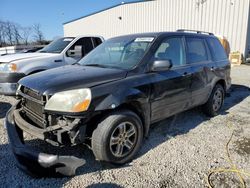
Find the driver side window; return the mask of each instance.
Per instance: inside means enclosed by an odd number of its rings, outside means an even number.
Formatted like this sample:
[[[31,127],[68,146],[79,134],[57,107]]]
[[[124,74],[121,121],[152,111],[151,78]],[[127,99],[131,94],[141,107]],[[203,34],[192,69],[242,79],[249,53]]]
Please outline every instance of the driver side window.
[[[82,38],[76,41],[75,44],[72,45],[68,51],[73,50],[80,50],[81,52],[81,56],[80,58],[84,57],[86,55],[94,48],[92,42],[91,38],[89,37],[85,37],[83,38]]]
[[[185,64],[185,56],[184,49],[183,45],[182,38],[178,37],[174,37],[176,38],[169,38],[164,40],[159,47],[156,52],[154,56],[154,59],[159,60],[171,60],[173,67],[180,66]]]
[[[121,61],[124,62],[133,64],[137,61],[142,58],[148,46],[148,43],[139,42],[135,42],[131,44],[132,45],[127,46],[126,50],[123,53],[123,57],[122,55]]]

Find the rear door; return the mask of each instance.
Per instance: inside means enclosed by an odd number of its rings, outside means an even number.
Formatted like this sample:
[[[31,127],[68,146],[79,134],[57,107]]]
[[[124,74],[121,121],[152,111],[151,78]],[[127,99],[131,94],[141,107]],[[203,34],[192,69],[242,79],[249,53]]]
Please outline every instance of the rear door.
[[[226,53],[225,50],[218,39],[210,37],[206,39],[208,45],[211,52],[211,54],[212,58],[216,65],[217,66],[213,68],[214,73],[217,77],[212,78],[214,79],[222,79],[226,81],[227,88],[228,90],[231,84],[230,71],[230,63],[229,61]],[[212,84],[211,88],[213,86]]]
[[[194,37],[188,37],[190,36],[184,38],[186,38],[186,46],[187,62],[192,68],[192,78],[191,89],[192,97],[191,101],[192,107],[195,106],[205,103],[210,93],[212,80],[214,76],[214,70],[213,70],[216,66],[216,64],[211,60],[211,56],[208,47],[204,38]]]
[[[175,37],[168,37],[162,41],[154,55],[153,60],[171,60],[173,66],[170,70],[159,72],[150,73],[152,80],[151,103],[151,118],[152,122],[156,122],[186,109],[189,107],[189,102],[191,98],[190,86],[191,82],[191,69],[186,63],[184,43],[183,44],[184,39],[180,36]]]

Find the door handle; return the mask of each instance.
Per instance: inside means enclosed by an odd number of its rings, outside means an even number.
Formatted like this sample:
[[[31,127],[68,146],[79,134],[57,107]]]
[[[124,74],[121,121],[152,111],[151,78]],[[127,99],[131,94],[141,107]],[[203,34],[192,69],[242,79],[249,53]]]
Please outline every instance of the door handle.
[[[185,72],[184,71],[183,76],[188,76],[193,74],[191,73]]]
[[[55,62],[62,62],[62,60],[60,59],[56,60],[53,61]]]

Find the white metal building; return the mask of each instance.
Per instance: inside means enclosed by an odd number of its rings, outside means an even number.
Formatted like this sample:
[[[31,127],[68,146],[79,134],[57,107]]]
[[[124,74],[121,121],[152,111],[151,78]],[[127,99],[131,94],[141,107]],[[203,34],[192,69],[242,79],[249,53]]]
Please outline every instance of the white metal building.
[[[95,13],[64,23],[64,35],[69,36],[84,35],[88,34],[100,35],[107,39],[115,36],[134,33],[146,32],[169,31],[174,31],[178,29],[190,29],[213,32],[217,35],[221,35],[226,37],[230,43],[231,51],[241,51],[245,56],[250,49],[250,0],[152,0],[150,1],[138,1],[131,3],[123,3]]]

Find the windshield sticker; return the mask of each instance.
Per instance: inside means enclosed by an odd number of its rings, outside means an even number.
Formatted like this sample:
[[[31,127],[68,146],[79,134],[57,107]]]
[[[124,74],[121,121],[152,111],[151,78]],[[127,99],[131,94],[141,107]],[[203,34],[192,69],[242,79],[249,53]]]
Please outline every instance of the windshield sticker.
[[[74,39],[70,38],[66,38],[62,41],[72,41]]]
[[[154,37],[144,37],[142,38],[137,38],[136,37],[135,42],[152,42],[154,39]]]

